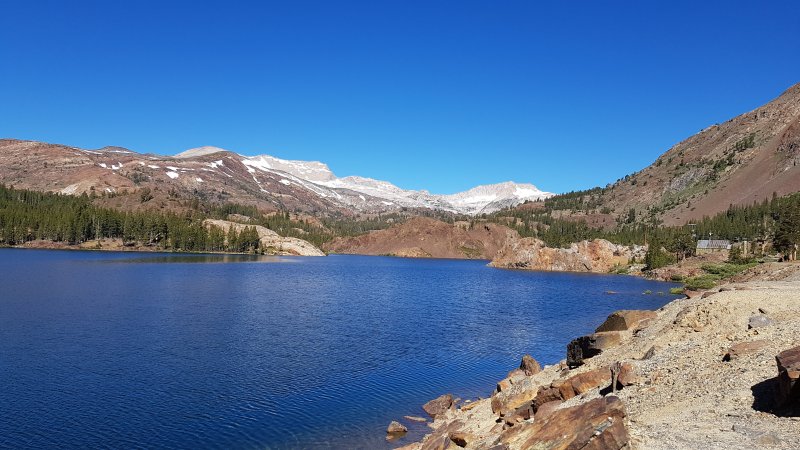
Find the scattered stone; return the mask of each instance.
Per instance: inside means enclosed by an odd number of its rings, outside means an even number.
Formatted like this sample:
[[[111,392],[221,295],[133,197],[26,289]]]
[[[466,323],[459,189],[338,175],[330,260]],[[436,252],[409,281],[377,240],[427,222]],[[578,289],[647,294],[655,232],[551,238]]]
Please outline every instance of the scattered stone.
[[[701,299],[704,299],[709,297],[719,292],[715,291],[706,291],[701,295]]]
[[[758,307],[758,311],[760,314],[764,314],[764,315],[768,314],[767,310],[764,310],[766,309],[760,307],[759,309]]]
[[[409,430],[405,426],[396,421],[392,421],[387,428],[387,433],[393,435],[405,433]]]
[[[758,341],[743,342],[732,345],[727,351],[723,357],[723,361],[727,362],[735,360],[745,355],[754,353],[764,348],[768,345],[768,342],[764,340],[756,340]]]
[[[628,386],[636,385],[641,384],[641,379],[637,373],[636,369],[634,365],[628,362],[625,362],[620,365],[620,368],[617,379],[617,387],[620,388]]]
[[[720,292],[734,291],[735,289],[734,287],[728,286],[724,286],[719,289],[719,293]]]
[[[538,373],[542,370],[540,365],[533,357],[528,354],[525,354],[522,359],[519,369],[523,371],[526,376],[530,376],[534,375]]]
[[[797,381],[800,379],[800,346],[780,352],[776,357],[778,372],[778,402],[779,406],[787,406],[800,403],[800,382]]]
[[[422,423],[427,422],[427,419],[417,416],[410,416],[406,415],[408,416],[404,416],[404,418],[411,421],[416,422]]]
[[[461,411],[469,411],[473,409],[479,405],[479,404],[481,404],[476,401],[474,402],[468,402],[462,405],[460,408]]]
[[[748,329],[754,329],[769,326],[773,324],[773,320],[765,315],[761,314],[762,315],[757,315],[750,317],[748,324]]]
[[[567,347],[567,363],[569,367],[576,367],[582,365],[584,360],[600,354],[603,350],[620,344],[621,340],[621,335],[619,331],[607,331],[605,332],[597,332],[593,334],[577,338],[570,342]]]
[[[624,424],[625,412],[621,399],[612,396],[598,398],[576,406],[557,410],[543,420],[522,424],[504,432],[500,437],[502,443],[512,448],[546,448],[573,449],[583,448],[619,450],[629,444],[629,434]]]
[[[435,399],[430,401],[423,405],[423,409],[430,417],[434,419],[438,416],[444,413],[448,410],[453,406],[453,398],[452,394],[445,394]]]
[[[653,320],[657,317],[657,312],[645,310],[621,310],[613,313],[594,331],[598,332],[619,331],[635,330],[645,328]]]
[[[657,348],[655,345],[650,347],[647,351],[642,357],[641,359],[644,360],[648,360],[654,357],[656,353],[661,348]]]

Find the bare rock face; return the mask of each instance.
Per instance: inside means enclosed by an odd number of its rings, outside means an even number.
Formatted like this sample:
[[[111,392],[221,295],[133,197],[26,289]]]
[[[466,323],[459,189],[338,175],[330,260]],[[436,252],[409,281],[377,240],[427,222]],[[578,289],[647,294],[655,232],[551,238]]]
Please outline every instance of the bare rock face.
[[[776,357],[778,371],[778,404],[781,406],[796,406],[800,401],[800,364],[800,346],[780,352]]]
[[[536,374],[541,371],[541,365],[530,355],[527,354],[523,356],[519,369],[523,371],[526,376],[531,376]]]
[[[438,416],[444,413],[448,410],[453,406],[454,401],[452,394],[446,394],[430,401],[423,405],[423,409],[430,417],[434,419]]]
[[[576,243],[565,249],[547,247],[543,241],[533,238],[524,238],[515,240],[510,240],[499,252],[489,266],[504,268],[552,271],[594,272],[607,273],[615,266],[629,263],[635,254],[641,253],[641,249],[633,248],[614,244],[606,240],[598,239]]]
[[[206,219],[203,225],[210,227],[214,226],[220,228],[226,233],[232,227],[238,234],[247,228],[254,227],[259,237],[261,244],[266,248],[271,250],[273,254],[305,256],[325,256],[325,254],[311,243],[301,239],[289,237],[282,237],[275,232],[265,227],[257,225],[248,225],[222,220],[210,219]]]
[[[540,420],[513,427],[502,434],[500,438],[501,442],[511,448],[574,449],[610,449],[617,450],[629,445],[629,434],[624,424],[625,410],[621,400],[613,395],[603,398],[598,398],[577,406],[557,410]]]
[[[603,350],[620,344],[622,338],[620,332],[616,331],[606,331],[604,332],[599,332],[589,335],[580,337],[570,342],[567,347],[567,364],[571,367],[576,367],[582,365],[584,360],[600,354]]]
[[[645,310],[622,310],[612,313],[596,330],[596,332],[617,331],[637,330],[644,328],[653,320],[657,317],[657,312]]]
[[[563,400],[567,400],[596,388],[609,384],[611,374],[609,368],[599,368],[590,371],[575,375],[563,381],[559,381],[553,382],[552,387],[559,391]]]

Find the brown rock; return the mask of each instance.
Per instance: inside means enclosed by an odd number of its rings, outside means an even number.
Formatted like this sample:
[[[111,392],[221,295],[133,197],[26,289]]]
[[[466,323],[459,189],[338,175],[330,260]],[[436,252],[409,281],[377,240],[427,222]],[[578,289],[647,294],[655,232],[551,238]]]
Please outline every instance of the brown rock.
[[[451,441],[448,436],[442,435],[432,435],[423,441],[420,450],[445,450],[451,445]]]
[[[618,374],[617,380],[618,388],[634,385],[641,384],[641,380],[638,374],[634,365],[628,362],[620,364],[620,370]]]
[[[566,400],[594,389],[610,383],[610,370],[607,368],[599,368],[573,376],[565,380],[553,382],[552,387],[556,388],[561,394],[561,398]]]
[[[469,411],[473,409],[479,405],[480,403],[476,401],[472,401],[474,402],[467,402],[462,405],[461,404],[460,410],[465,411]]]
[[[557,410],[543,420],[521,424],[500,435],[501,442],[512,448],[570,449],[620,449],[629,444],[629,435],[624,423],[625,412],[621,400],[615,396],[601,397],[576,406]]]
[[[800,346],[780,352],[776,357],[778,371],[778,402],[779,406],[785,406],[800,404],[800,382],[797,381],[800,379]]]
[[[519,369],[523,371],[525,375],[530,376],[537,374],[541,371],[541,366],[531,355],[525,354],[522,359]]]
[[[534,418],[537,422],[545,419],[558,409],[558,408],[563,402],[559,400],[547,402],[539,406],[535,414]]]
[[[571,367],[576,367],[582,365],[584,360],[600,354],[603,350],[618,345],[622,339],[619,331],[608,331],[604,332],[597,332],[593,334],[577,338],[570,342],[567,347],[567,364]]]
[[[406,415],[404,418],[411,421],[418,422],[422,423],[427,422],[427,419],[417,416],[413,416]]]
[[[467,447],[470,443],[475,441],[475,437],[468,433],[461,431],[457,431],[450,434],[449,439],[456,445],[460,447]]]
[[[453,406],[453,398],[452,394],[446,394],[428,402],[422,407],[429,416],[434,419],[448,410]]]
[[[637,330],[646,327],[653,320],[657,317],[657,312],[645,310],[622,310],[612,313],[596,330],[596,332],[618,331]]]
[[[731,346],[723,357],[723,361],[732,361],[746,355],[754,353],[764,348],[768,345],[768,342],[764,340],[759,340],[755,341],[738,343]]]
[[[534,412],[538,414],[539,409],[544,405],[548,403],[555,402],[561,402],[564,400],[561,391],[557,388],[550,386],[545,387],[540,387],[535,397],[532,402],[532,407]]]
[[[405,433],[409,430],[405,426],[396,421],[392,421],[387,428],[387,433],[390,434],[400,434]]]

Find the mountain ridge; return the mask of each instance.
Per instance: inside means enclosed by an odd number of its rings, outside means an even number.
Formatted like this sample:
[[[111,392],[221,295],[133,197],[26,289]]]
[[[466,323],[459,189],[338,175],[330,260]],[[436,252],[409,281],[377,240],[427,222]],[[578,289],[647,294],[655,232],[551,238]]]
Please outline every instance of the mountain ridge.
[[[451,213],[473,215],[492,212],[504,207],[554,195],[540,190],[533,185],[509,182],[479,186],[464,192],[447,195],[432,194],[427,191],[405,190],[389,182],[360,176],[337,177],[324,162],[315,161],[287,160],[268,155],[247,156],[212,146],[192,148],[173,156],[141,154],[119,147],[106,147],[96,150],[32,141],[1,139],[0,145],[5,157],[0,162],[0,181],[24,188],[74,194],[91,193],[106,195],[114,195],[147,189],[182,194],[214,202],[236,201],[274,210],[290,209],[313,213],[372,213],[410,209],[433,209]],[[471,193],[482,193],[478,198]]]

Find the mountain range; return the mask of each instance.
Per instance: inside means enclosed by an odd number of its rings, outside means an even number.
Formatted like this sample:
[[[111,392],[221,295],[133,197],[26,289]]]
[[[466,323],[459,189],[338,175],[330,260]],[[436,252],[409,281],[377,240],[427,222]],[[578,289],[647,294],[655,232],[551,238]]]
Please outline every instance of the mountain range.
[[[60,192],[66,194],[94,193],[101,196],[113,197],[146,189],[158,201],[165,202],[177,198],[197,198],[204,201],[252,204],[264,209],[282,210],[286,209],[311,213],[370,213],[408,209],[433,209],[452,213],[474,215],[492,212],[530,200],[544,199],[554,194],[539,190],[535,185],[510,182],[475,187],[467,191],[449,195],[432,194],[426,191],[405,190],[389,182],[358,176],[338,177],[323,162],[287,160],[268,155],[247,156],[215,147],[194,148],[172,156],[141,154],[119,147],[106,147],[95,150],[31,141],[0,139],[0,182],[22,188]]]

